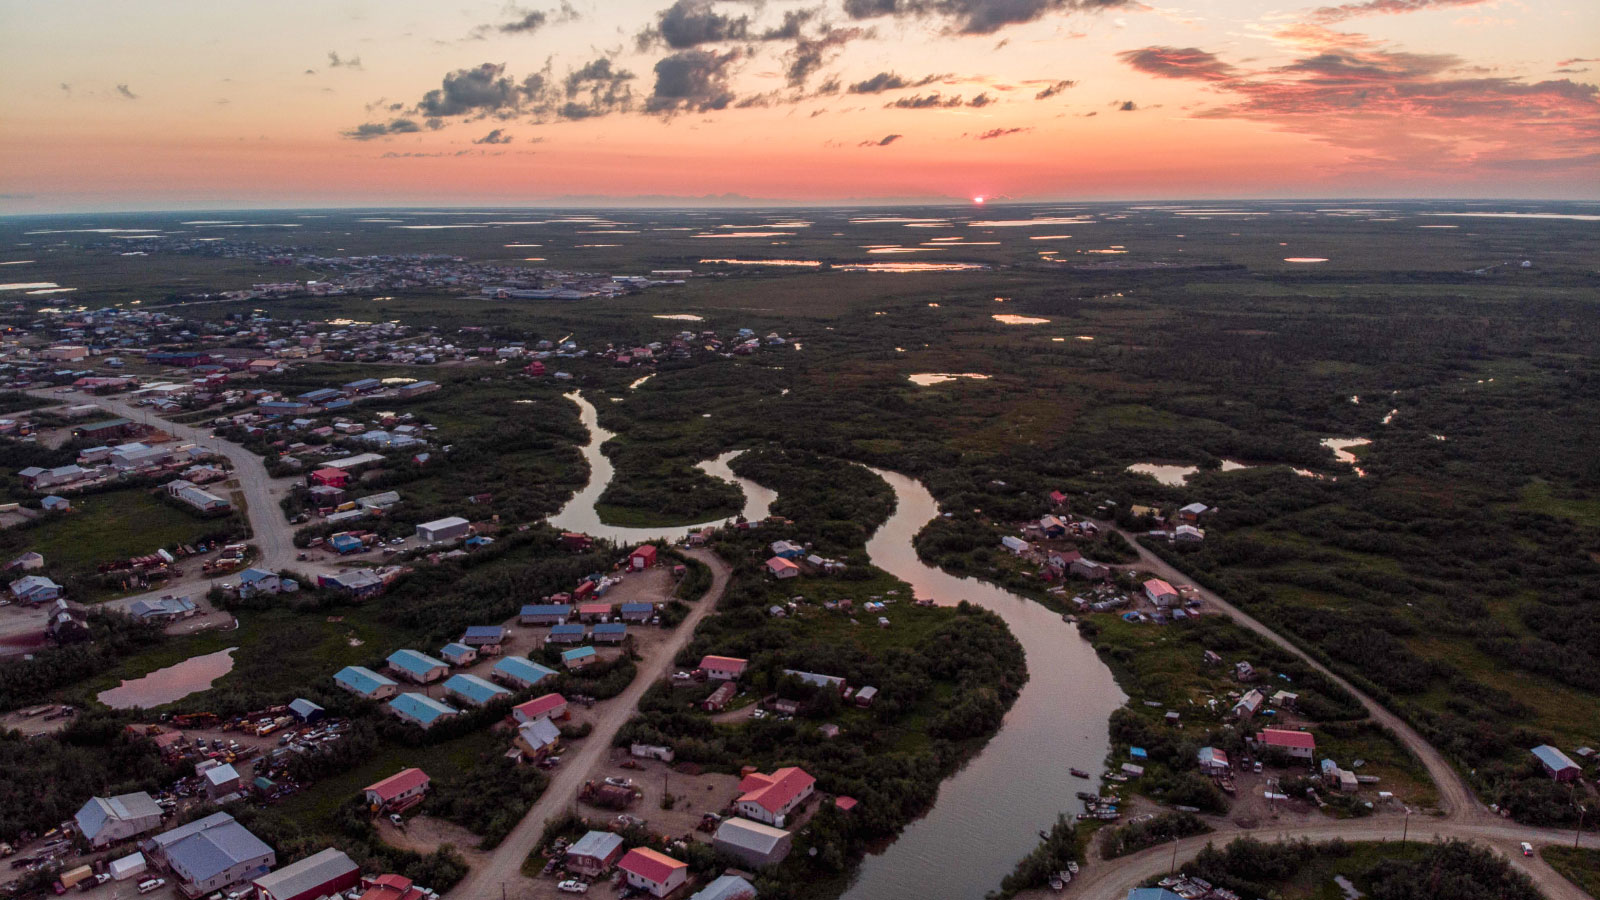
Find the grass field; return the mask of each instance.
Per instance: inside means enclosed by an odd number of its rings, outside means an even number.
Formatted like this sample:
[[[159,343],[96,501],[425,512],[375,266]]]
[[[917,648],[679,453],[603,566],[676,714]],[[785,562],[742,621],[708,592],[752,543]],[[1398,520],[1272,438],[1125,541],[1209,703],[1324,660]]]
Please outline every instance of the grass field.
[[[1565,877],[1591,896],[1600,896],[1600,851],[1589,849],[1550,845],[1543,848],[1539,851],[1541,857]]]

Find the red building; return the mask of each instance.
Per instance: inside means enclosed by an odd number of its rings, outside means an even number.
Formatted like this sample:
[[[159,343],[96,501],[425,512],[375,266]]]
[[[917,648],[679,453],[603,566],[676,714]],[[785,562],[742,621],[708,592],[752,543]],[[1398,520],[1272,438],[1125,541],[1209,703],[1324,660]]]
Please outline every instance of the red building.
[[[321,468],[312,472],[309,477],[312,484],[316,485],[343,488],[347,485],[350,475],[347,471],[335,468]]]
[[[345,853],[333,848],[329,848],[307,858],[255,879],[252,883],[261,900],[311,900],[336,894],[358,885],[360,881],[360,869]]]
[[[630,567],[637,572],[655,565],[657,556],[657,548],[653,545],[648,544],[636,548],[630,556]]]

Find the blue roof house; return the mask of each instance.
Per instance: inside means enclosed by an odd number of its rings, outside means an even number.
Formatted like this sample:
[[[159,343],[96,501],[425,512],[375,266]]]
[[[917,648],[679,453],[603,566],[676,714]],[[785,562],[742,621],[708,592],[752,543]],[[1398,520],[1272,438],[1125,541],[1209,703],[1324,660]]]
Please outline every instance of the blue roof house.
[[[561,652],[562,660],[567,669],[577,669],[598,661],[597,650],[593,647],[581,647]]]
[[[485,646],[500,645],[506,638],[506,629],[502,626],[494,625],[486,626],[469,626],[466,630],[461,642],[470,646]]]
[[[365,698],[379,700],[394,696],[399,690],[396,682],[367,668],[358,666],[347,666],[334,675],[335,682],[342,688]]]
[[[622,623],[609,623],[594,626],[591,633],[592,640],[598,643],[621,643],[627,636],[627,625]]]
[[[440,657],[453,666],[460,667],[470,665],[476,661],[477,655],[476,649],[459,642],[453,642],[444,646],[440,652]]]
[[[461,673],[452,676],[444,682],[444,688],[449,695],[473,706],[482,706],[498,698],[511,696],[509,691],[476,675]]]
[[[532,688],[545,679],[555,675],[555,671],[524,658],[508,656],[495,663],[491,670],[491,674],[498,679],[519,689]]]
[[[386,661],[390,670],[401,676],[417,683],[428,683],[438,680],[447,674],[449,666],[443,661],[411,649],[403,649],[391,654]]]
[[[581,643],[586,635],[585,625],[573,623],[553,626],[546,639],[546,643],[563,644],[572,644]]]
[[[443,718],[456,715],[459,711],[448,705],[419,693],[401,693],[388,703],[389,709],[402,720],[415,724],[425,729],[431,727]]]

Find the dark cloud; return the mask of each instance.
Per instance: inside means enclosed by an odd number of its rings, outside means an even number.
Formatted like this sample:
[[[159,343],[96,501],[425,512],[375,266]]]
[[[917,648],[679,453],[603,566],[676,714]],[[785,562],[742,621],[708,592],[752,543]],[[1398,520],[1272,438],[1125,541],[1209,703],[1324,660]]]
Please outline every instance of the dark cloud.
[[[1128,100],[1129,101],[1113,102],[1113,106],[1120,111],[1137,111],[1138,107],[1134,101]]]
[[[790,87],[803,87],[811,75],[823,67],[831,57],[851,41],[865,36],[866,32],[859,28],[847,28],[839,29],[825,28],[817,38],[798,37],[793,48],[785,54],[786,69],[785,74]]]
[[[500,24],[497,28],[502,33],[527,33],[535,31],[543,27],[547,23],[549,16],[546,12],[538,10],[532,10],[522,13],[521,18]]]
[[[1404,14],[1442,8],[1457,8],[1482,4],[1489,0],[1368,0],[1368,2],[1352,3],[1319,8],[1312,15],[1313,20],[1325,24],[1338,22],[1357,17],[1376,14]]]
[[[1013,127],[1011,128],[998,128],[979,133],[973,136],[978,140],[990,140],[1033,130],[1031,127]]]
[[[1075,86],[1076,82],[1072,80],[1060,80],[1050,84],[1036,94],[1034,99],[1039,100],[1048,99],[1057,95],[1069,88]]]
[[[363,68],[362,63],[359,57],[342,58],[336,51],[328,51],[328,64],[330,68],[347,68],[359,70]]]
[[[70,94],[72,91],[72,86],[68,83],[64,82],[59,84],[59,89],[64,92]]]
[[[558,113],[565,118],[588,118],[631,108],[633,99],[631,83],[635,78],[633,73],[616,67],[609,58],[601,57],[569,72],[563,82],[563,102]]]
[[[1208,51],[1193,47],[1181,48],[1166,46],[1151,46],[1117,53],[1119,59],[1136,70],[1159,77],[1180,79],[1221,80],[1233,77],[1236,73],[1234,67]]]
[[[414,120],[403,118],[397,118],[387,123],[379,122],[372,122],[361,124],[355,128],[342,133],[344,137],[355,140],[365,141],[397,134],[414,133],[421,131],[421,127]]]
[[[129,88],[127,83],[117,83],[115,89],[120,96],[129,100],[135,100],[140,98]]]
[[[664,58],[656,63],[654,70],[656,78],[653,91],[646,104],[646,110],[651,113],[702,112],[727,108],[736,100],[728,85],[728,70],[739,55],[736,51],[723,54],[702,50],[688,50]]]
[[[966,34],[990,34],[1008,26],[1035,21],[1051,14],[1081,11],[1090,12],[1118,8],[1141,6],[1138,0],[845,0],[844,8],[847,15],[856,19],[867,19],[885,16],[931,16],[945,19],[951,31]]]
[[[916,95],[899,98],[886,104],[884,108],[913,109],[951,108],[963,105],[963,98],[959,95],[947,97],[936,91],[926,95]]]
[[[497,128],[492,130],[481,138],[472,140],[474,144],[483,145],[505,144],[513,142],[514,138],[501,129]]]
[[[782,23],[778,26],[767,30],[761,34],[761,39],[767,41],[795,40],[801,37],[803,27],[820,13],[820,9],[800,9],[784,11]]]
[[[1600,62],[1600,58],[1570,58],[1558,62],[1557,65],[1561,67],[1566,67],[1578,64]]]
[[[998,102],[987,93],[981,93],[967,102],[966,106],[977,108],[985,107]]]
[[[526,91],[504,75],[504,64],[483,63],[480,67],[457,70],[444,76],[441,87],[427,92],[417,106],[418,114],[433,117],[448,117],[479,113],[486,114],[516,109],[526,97]]]
[[[903,136],[899,134],[890,134],[876,141],[870,140],[861,142],[858,146],[865,147],[878,147],[887,146],[901,139]]]
[[[922,87],[948,77],[944,75],[929,75],[911,82],[894,72],[885,71],[850,86],[848,92],[854,94],[874,94],[892,90]]]
[[[637,41],[642,50],[659,42],[673,49],[689,49],[703,44],[742,40],[749,36],[749,16],[731,16],[716,12],[710,0],[677,0],[673,5],[657,14],[657,23],[639,34]]]

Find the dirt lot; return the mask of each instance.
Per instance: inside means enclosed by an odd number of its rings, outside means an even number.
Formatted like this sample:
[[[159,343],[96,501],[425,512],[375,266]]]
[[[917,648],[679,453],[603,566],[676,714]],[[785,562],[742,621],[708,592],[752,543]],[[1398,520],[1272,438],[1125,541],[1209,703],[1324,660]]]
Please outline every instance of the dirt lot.
[[[453,845],[470,866],[480,866],[491,854],[479,849],[480,838],[458,825],[426,816],[418,815],[406,818],[404,828],[397,828],[382,816],[374,820],[376,828],[384,841],[397,848],[427,854],[446,844]]]
[[[641,767],[637,769],[623,768],[621,764],[631,758],[626,748],[613,748],[608,759],[590,771],[588,778],[598,781],[606,777],[629,778],[642,795],[626,812],[647,821],[649,830],[661,834],[679,837],[689,835],[708,843],[712,835],[694,831],[705,812],[721,812],[737,796],[738,776],[712,773],[690,776],[673,770],[669,764],[653,760],[637,760]],[[579,812],[593,819],[615,815],[611,811],[579,802]],[[661,806],[663,794],[670,793],[676,800],[673,810],[664,810]]]

